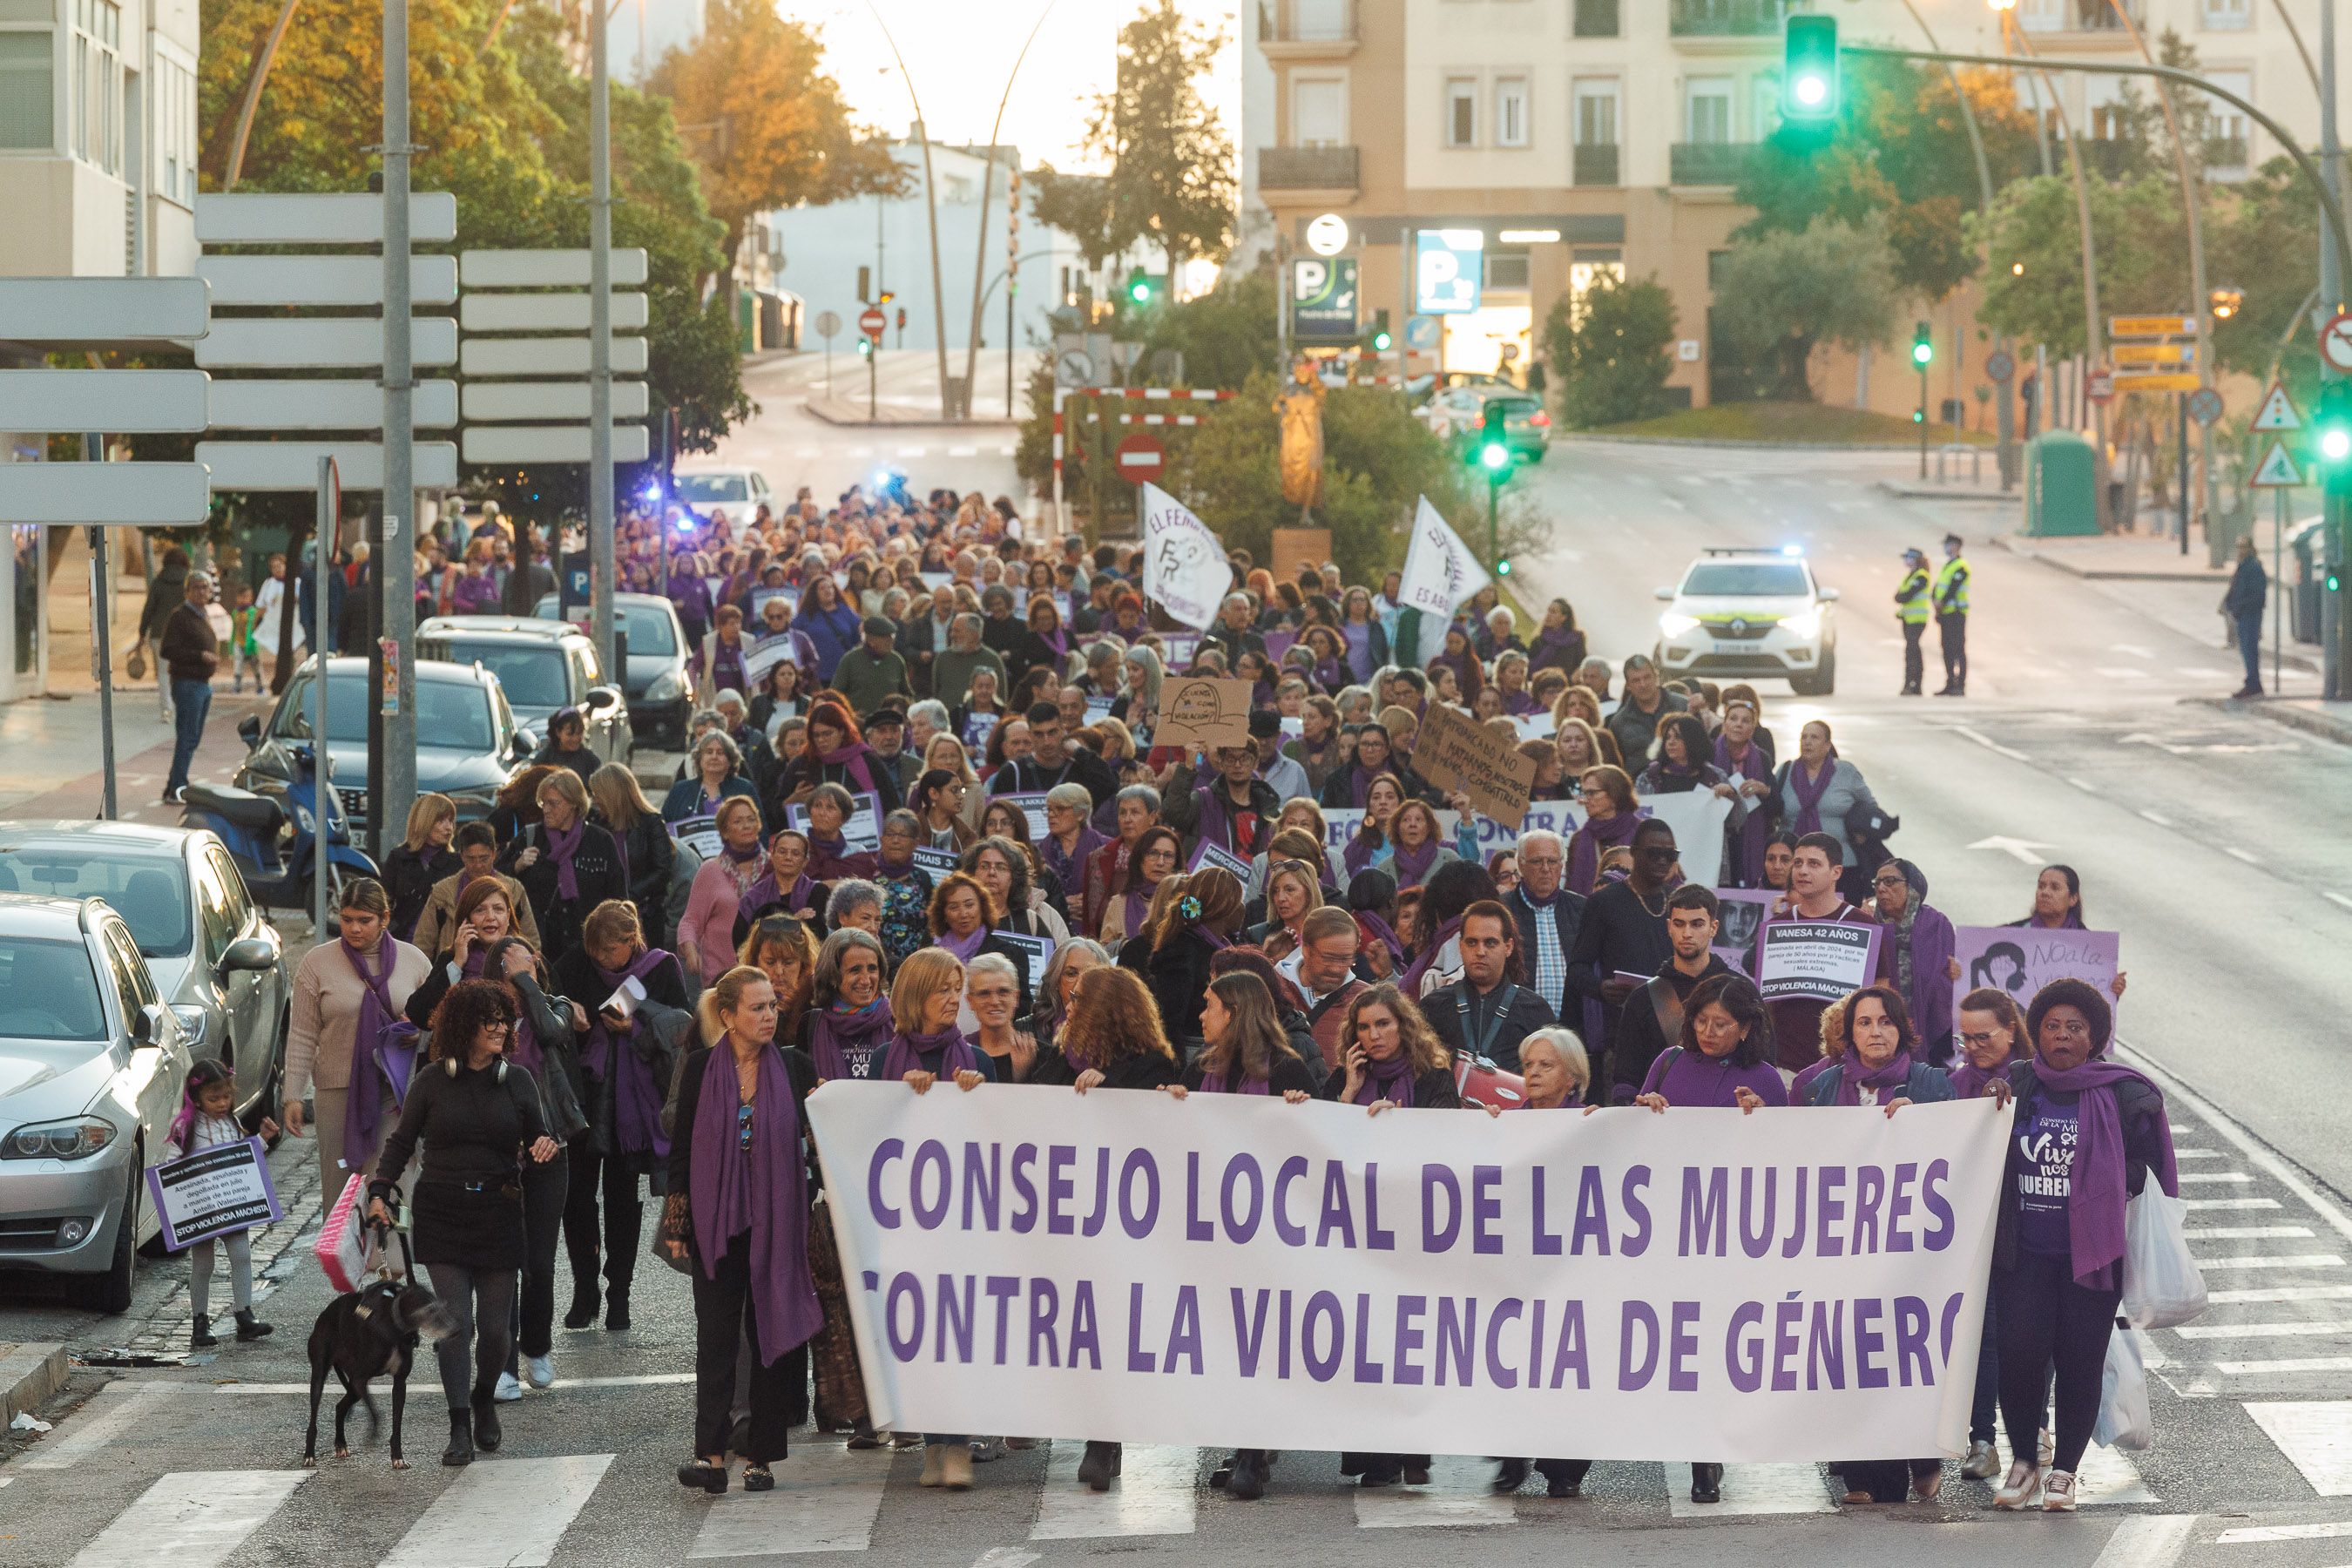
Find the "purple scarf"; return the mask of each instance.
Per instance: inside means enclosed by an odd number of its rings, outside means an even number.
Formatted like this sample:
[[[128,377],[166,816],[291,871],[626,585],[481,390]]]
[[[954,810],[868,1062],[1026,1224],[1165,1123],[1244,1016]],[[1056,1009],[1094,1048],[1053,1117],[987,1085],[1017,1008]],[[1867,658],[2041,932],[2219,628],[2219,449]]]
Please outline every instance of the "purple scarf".
[[[713,1279],[732,1239],[749,1233],[751,1293],[757,1309],[759,1349],[765,1365],[809,1341],[823,1325],[823,1313],[809,1270],[806,1226],[808,1210],[800,1114],[782,1060],[772,1047],[760,1050],[750,1148],[743,1150],[739,1127],[742,1099],[731,1044],[723,1041],[710,1052],[696,1111],[696,1131],[689,1172],[689,1206],[704,1275]]]
[[[876,788],[867,760],[871,750],[863,744],[846,745],[835,752],[819,754],[816,760],[822,766],[843,768],[855,782],[853,793],[876,794]]]
[[[1506,713],[1516,717],[1533,713],[1538,710],[1538,705],[1529,691],[1523,689],[1503,690],[1502,695]]]
[[[1382,772],[1393,771],[1386,765],[1377,772],[1368,771],[1362,763],[1352,763],[1349,775],[1350,808],[1360,810],[1365,808],[1370,784]]]
[[[2090,1289],[2113,1288],[2126,1245],[2126,1152],[2114,1086],[2129,1079],[2157,1088],[2137,1070],[2105,1059],[2093,1059],[2067,1071],[2055,1071],[2037,1061],[2034,1071],[2042,1086],[2077,1096],[2078,1145],[2072,1169],[2068,1215],[2074,1278]],[[2178,1196],[2178,1177],[2168,1119],[2159,1089],[2155,1111],[2161,1161],[2151,1168],[2166,1195]]]
[[[1370,823],[1360,823],[1357,832],[1349,840],[1343,852],[1343,864],[1351,877],[1368,868],[1384,838],[1376,839],[1367,830]]]
[[[756,879],[742,895],[739,904],[740,916],[749,923],[759,910],[772,904],[781,903],[788,910],[810,907],[803,901],[813,891],[814,884],[805,872],[799,874],[788,894],[780,889],[772,868]]]
[[[1140,935],[1149,912],[1150,902],[1156,892],[1158,884],[1153,883],[1123,894],[1123,910],[1126,937],[1130,940]]]
[[[1426,879],[1441,847],[1433,837],[1416,850],[1408,849],[1400,844],[1395,847],[1391,860],[1394,879],[1399,890],[1418,886]]]
[[[858,1076],[851,1069],[844,1043],[857,1048],[861,1057],[870,1058],[868,1041],[896,1030],[887,995],[877,995],[875,1001],[861,1007],[846,1007],[837,1001],[816,1013],[812,1027],[810,1052],[820,1079],[826,1080],[851,1079]]]
[[[565,900],[575,900],[581,896],[573,859],[584,836],[584,819],[576,819],[568,832],[559,833],[550,828],[542,822],[540,828],[546,857],[556,866],[558,896]]]
[[[1838,1060],[1842,1069],[1835,1102],[1838,1106],[1852,1107],[1860,1106],[1859,1089],[1865,1085],[1878,1091],[1883,1101],[1899,1092],[1906,1083],[1913,1063],[1912,1053],[1908,1050],[1898,1051],[1886,1064],[1874,1071],[1864,1071],[1856,1053],[1850,1049]]]
[[[397,945],[388,933],[379,938],[373,958],[375,972],[347,942],[336,944],[365,988],[357,1020],[343,1126],[344,1169],[352,1173],[364,1172],[373,1164],[378,1143],[383,1095],[375,1089],[380,1080],[391,1087],[396,1114],[415,1068],[418,1029],[404,1020],[387,986],[396,961]]]
[[[937,1052],[941,1059],[937,1076],[949,1079],[961,1070],[984,1071],[979,1053],[958,1028],[952,1025],[934,1035],[912,1034],[902,1028],[896,1033],[884,1061],[881,1076],[887,1081],[901,1080],[908,1072],[924,1070],[920,1058]]]
[[[1990,1084],[1998,1079],[2006,1079],[2010,1066],[2017,1059],[2013,1054],[2011,1058],[1990,1071],[1979,1068],[1964,1059],[1948,1072],[1948,1076],[1958,1100],[1968,1100],[1980,1097]]]
[[[1531,670],[1546,668],[1559,656],[1559,667],[1565,668],[1576,661],[1566,657],[1571,649],[1578,647],[1580,639],[1576,632],[1564,628],[1556,631],[1538,628],[1528,649]]]
[[[1068,898],[1082,898],[1086,868],[1091,858],[1110,840],[1082,821],[1077,837],[1077,847],[1074,851],[1064,853],[1058,837],[1049,834],[1038,847],[1041,859],[1046,868],[1058,879]]]
[[[1234,1067],[1214,1074],[1205,1074],[1199,1088],[1202,1092],[1264,1095],[1271,1092],[1270,1079],[1258,1077],[1241,1078],[1237,1083],[1232,1080],[1240,1068]]]
[[[1629,812],[1623,810],[1606,819],[1590,819],[1571,836],[1569,850],[1567,881],[1568,889],[1587,896],[1596,889],[1600,859],[1605,848],[1630,845],[1645,812],[1640,809]]]
[[[1392,963],[1401,965],[1404,961],[1402,940],[1384,918],[1372,911],[1355,911],[1353,916],[1358,927],[1360,938],[1365,943],[1377,942],[1386,947],[1390,953]]]
[[[1806,764],[1800,759],[1790,770],[1790,782],[1799,806],[1792,826],[1799,836],[1823,831],[1820,813],[1820,804],[1833,780],[1838,765],[1833,749],[1815,780],[1808,783]]]
[[[667,1085],[656,1086],[650,1063],[611,1036],[600,1008],[590,1008],[591,1026],[580,1060],[584,1072],[594,1082],[613,1081],[616,1121],[614,1131],[619,1153],[640,1153],[649,1149],[658,1157],[667,1158],[670,1143],[659,1126],[659,1114]],[[650,947],[621,972],[591,963],[608,994],[631,977],[641,981],[671,956],[664,950]],[[630,1038],[644,1023],[642,1012],[632,1015],[629,1023]]]
[[[1954,1024],[1953,982],[1949,979],[1948,962],[1956,953],[1956,932],[1948,917],[1923,903],[1914,915],[1910,934],[1910,984],[1906,998],[1923,1049],[1933,1055],[1940,1052],[1948,1041]]]
[[[1418,999],[1420,981],[1433,964],[1446,943],[1459,933],[1463,924],[1463,917],[1456,917],[1443,924],[1408,968],[1399,983],[1400,988],[1407,997]]]
[[[1768,814],[1756,808],[1744,795],[1736,803],[1744,813],[1734,850],[1734,867],[1740,887],[1759,887],[1762,881],[1764,854],[1771,834],[1771,824]],[[1714,743],[1713,763],[1737,788],[1744,780],[1769,781],[1762,748],[1751,740],[1739,758],[1731,756],[1727,742],[1719,733]]]
[[[1365,1079],[1351,1103],[1364,1106],[1384,1100],[1401,1107],[1410,1108],[1415,1104],[1413,1089],[1414,1076],[1409,1058],[1402,1051],[1386,1062],[1370,1061]]]
[[[961,963],[968,964],[992,934],[989,927],[983,923],[967,936],[939,935],[933,938],[933,944],[955,957]]]

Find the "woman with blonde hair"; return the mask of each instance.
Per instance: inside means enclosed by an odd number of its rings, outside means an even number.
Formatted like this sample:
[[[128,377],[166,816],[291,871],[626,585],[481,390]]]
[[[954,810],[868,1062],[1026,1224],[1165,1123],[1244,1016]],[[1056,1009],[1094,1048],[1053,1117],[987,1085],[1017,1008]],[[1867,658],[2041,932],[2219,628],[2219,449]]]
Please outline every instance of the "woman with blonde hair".
[[[570,768],[552,768],[542,779],[535,795],[541,820],[507,847],[498,868],[522,883],[546,952],[561,954],[578,945],[585,914],[608,900],[626,898],[628,891],[620,849],[611,832],[588,821],[589,797],[584,780]]]
[[[418,794],[409,813],[402,842],[384,855],[383,881],[391,899],[391,933],[402,942],[410,940],[436,883],[460,872],[459,861],[450,846],[457,826],[455,803],[446,795],[429,792]]]
[[[1266,871],[1263,921],[1245,931],[1244,940],[1266,950],[1270,958],[1280,959],[1302,944],[1302,929],[1307,916],[1323,903],[1322,881],[1315,862],[1305,857],[1317,854],[1318,847],[1294,829],[1277,835],[1275,849],[1277,857]]]
[[[806,921],[789,915],[769,915],[754,922],[741,943],[738,955],[739,966],[755,967],[767,976],[775,988],[778,1000],[778,1047],[806,1047],[818,945]]]
[[[646,798],[632,768],[618,763],[600,766],[588,779],[588,793],[592,802],[590,820],[611,833],[622,851],[630,900],[636,906],[643,929],[661,934],[667,927],[667,904],[676,848],[659,810]]]

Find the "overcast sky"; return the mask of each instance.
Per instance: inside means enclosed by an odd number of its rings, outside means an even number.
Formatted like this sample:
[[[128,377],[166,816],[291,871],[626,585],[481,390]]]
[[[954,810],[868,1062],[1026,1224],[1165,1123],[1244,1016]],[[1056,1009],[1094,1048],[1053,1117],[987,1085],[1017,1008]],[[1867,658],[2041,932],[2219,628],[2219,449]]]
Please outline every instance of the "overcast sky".
[[[936,139],[960,142],[986,141],[1015,57],[1048,0],[777,0],[783,15],[821,26],[829,61],[855,111],[868,123],[902,135],[914,117],[907,89],[873,14],[878,9],[903,56]],[[1139,0],[1058,0],[1029,51],[1005,111],[1000,140],[1018,144],[1026,163],[1050,161],[1066,170],[1076,165],[1073,150],[1083,131],[1088,100],[1113,81],[1118,29],[1140,8]],[[1223,25],[1229,42],[1210,90],[1229,137],[1239,138],[1237,18],[1245,9],[1255,26],[1255,0],[1179,0],[1180,8],[1198,20]]]

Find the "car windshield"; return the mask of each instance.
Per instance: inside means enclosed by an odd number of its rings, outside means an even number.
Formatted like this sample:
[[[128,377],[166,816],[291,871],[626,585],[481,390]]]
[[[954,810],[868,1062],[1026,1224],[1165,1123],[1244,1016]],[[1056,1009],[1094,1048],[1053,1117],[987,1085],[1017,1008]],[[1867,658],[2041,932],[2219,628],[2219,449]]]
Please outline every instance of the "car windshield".
[[[192,945],[193,920],[185,865],[175,856],[146,854],[107,858],[106,846],[79,841],[71,845],[0,847],[0,892],[17,892],[68,899],[102,898],[124,918],[142,953],[150,958],[184,957]]]
[[[499,679],[510,705],[526,709],[556,709],[572,702],[568,660],[561,647],[499,642],[473,642],[455,638],[428,656],[460,664],[478,664]]]
[[[747,501],[750,498],[748,480],[743,476],[726,474],[683,474],[676,476],[675,482],[679,498],[690,504],[712,504]]]
[[[630,655],[672,655],[677,650],[669,616],[660,607],[618,603],[614,608],[616,621],[626,637]],[[555,597],[541,597],[534,610],[537,618],[559,619]],[[586,620],[586,606],[575,605],[581,623]]]
[[[1766,596],[1781,597],[1809,596],[1810,589],[1804,568],[1797,563],[1782,561],[1706,561],[1692,566],[1680,590],[1684,595],[1704,597]]]
[[[55,1041],[98,1041],[106,1038],[106,1024],[98,982],[86,951],[79,942],[0,934],[0,1037]]]
[[[419,681],[415,687],[416,732],[422,744],[480,753],[494,750],[492,713],[487,694],[469,679],[462,681]],[[364,671],[336,672],[329,678],[327,728],[330,742],[363,745],[367,739],[368,681]],[[310,735],[311,674],[305,672],[289,686],[286,699],[278,708],[273,734],[281,738],[309,739]]]

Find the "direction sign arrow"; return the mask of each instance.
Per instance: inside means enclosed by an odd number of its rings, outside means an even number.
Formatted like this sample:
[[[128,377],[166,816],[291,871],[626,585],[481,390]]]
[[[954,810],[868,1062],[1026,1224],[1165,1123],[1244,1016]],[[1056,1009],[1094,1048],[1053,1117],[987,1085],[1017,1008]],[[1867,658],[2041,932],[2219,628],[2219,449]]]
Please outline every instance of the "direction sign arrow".
[[[2283,384],[2274,381],[2266,394],[2251,427],[2257,431],[2294,431],[2303,427],[2300,414]]]
[[[2012,379],[2016,369],[2016,363],[2013,355],[2007,350],[1995,350],[1985,361],[1985,374],[1993,383],[2005,384]]]
[[[2047,844],[2005,837],[1990,837],[1967,846],[1970,850],[1986,850],[2006,853],[2026,864],[2038,867],[2045,863],[2045,858],[2036,851],[2050,847]]]
[[[2338,313],[2328,321],[2319,333],[2319,347],[2324,358],[2338,371],[2352,372],[2352,313]]]
[[[2297,488],[2302,482],[2298,468],[2283,438],[2273,436],[2267,453],[2249,482],[2250,488],[2278,489]]]
[[[2188,408],[2189,415],[2201,426],[2209,427],[2219,421],[2225,410],[2223,399],[2219,392],[2210,387],[2202,387],[2189,395]]]

